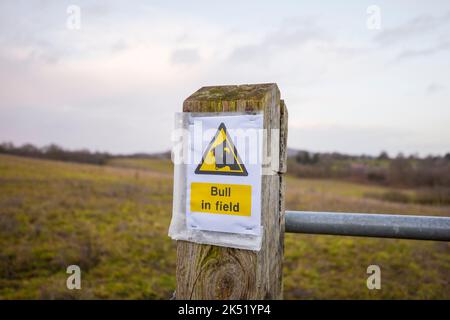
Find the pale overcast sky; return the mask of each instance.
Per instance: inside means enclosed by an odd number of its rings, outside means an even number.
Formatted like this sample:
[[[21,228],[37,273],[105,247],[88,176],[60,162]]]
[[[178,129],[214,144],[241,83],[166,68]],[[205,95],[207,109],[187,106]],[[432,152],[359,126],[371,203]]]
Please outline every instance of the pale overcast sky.
[[[394,156],[397,152],[428,154],[450,152],[450,1],[270,1],[52,1],[0,1],[0,7],[0,141],[11,141],[17,144],[29,142],[42,146],[53,142],[68,148],[87,148],[118,153],[163,151],[169,149],[174,113],[181,110],[183,100],[200,87],[206,85],[276,82],[289,109],[289,147],[318,151],[377,154],[384,149]],[[81,29],[75,30],[67,28],[68,5],[77,5],[81,11]],[[367,28],[367,19],[374,16],[366,11],[370,5],[376,5],[381,11],[380,29]]]

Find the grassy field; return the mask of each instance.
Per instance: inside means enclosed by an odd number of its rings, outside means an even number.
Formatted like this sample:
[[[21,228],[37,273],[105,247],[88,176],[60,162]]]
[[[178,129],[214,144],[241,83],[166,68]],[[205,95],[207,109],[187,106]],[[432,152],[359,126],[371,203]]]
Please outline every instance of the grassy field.
[[[121,159],[114,160],[107,166],[84,165],[6,156],[0,156],[0,299],[20,298],[35,299],[69,298],[168,299],[175,288],[175,243],[166,235],[171,216],[172,186],[171,166],[170,161]],[[450,244],[438,242],[287,234],[285,242],[284,285],[285,298],[292,299],[352,298],[395,299],[409,298],[450,299]],[[450,208],[394,203],[374,199],[365,195],[387,192],[386,188],[327,180],[303,180],[288,176],[287,187],[287,208],[295,210],[317,210],[424,214],[450,216]],[[71,264],[81,265],[82,273],[82,290],[67,290],[65,268]],[[380,265],[382,274],[382,289],[369,291],[366,287],[366,267],[372,264]]]

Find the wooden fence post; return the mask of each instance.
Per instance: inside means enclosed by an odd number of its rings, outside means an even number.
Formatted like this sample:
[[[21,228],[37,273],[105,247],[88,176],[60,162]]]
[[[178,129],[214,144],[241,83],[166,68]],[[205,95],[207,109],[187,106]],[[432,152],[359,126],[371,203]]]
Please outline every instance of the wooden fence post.
[[[229,112],[262,110],[264,114],[264,127],[267,131],[267,141],[271,141],[271,134],[280,134],[279,150],[269,150],[274,147],[267,143],[268,152],[263,152],[272,156],[267,170],[272,170],[272,174],[262,176],[262,188],[261,192],[262,210],[261,215],[264,232],[261,250],[258,252],[178,241],[177,250],[176,299],[282,299],[283,294],[282,279],[282,263],[284,247],[284,180],[282,174],[286,172],[287,111],[283,100],[280,100],[280,93],[276,84],[256,84],[252,85],[228,86],[217,86],[203,87],[186,99],[183,105],[183,112]]]

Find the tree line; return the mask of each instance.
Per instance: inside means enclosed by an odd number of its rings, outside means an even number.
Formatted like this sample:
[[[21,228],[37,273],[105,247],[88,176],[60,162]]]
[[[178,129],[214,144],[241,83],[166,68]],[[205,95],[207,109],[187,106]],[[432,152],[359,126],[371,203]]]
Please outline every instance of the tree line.
[[[401,153],[394,157],[390,157],[386,152],[381,152],[378,156],[360,155],[351,155],[339,153],[317,153],[291,149],[289,153],[288,166],[288,172],[300,177],[311,178],[330,178],[347,179],[362,182],[381,184],[390,186],[413,187],[445,187],[450,188],[450,153],[440,156],[432,156],[420,157],[416,155],[405,156]],[[148,154],[144,153],[127,155],[116,155],[106,152],[90,151],[86,149],[74,150],[67,150],[55,144],[39,147],[29,143],[17,146],[10,142],[0,143],[0,153],[5,154],[63,161],[67,161],[103,165],[113,158],[127,157],[136,158],[163,158],[170,159],[170,152],[158,154]]]
[[[55,144],[51,144],[43,147],[37,147],[32,144],[27,143],[20,146],[16,146],[10,142],[0,143],[0,153],[21,156],[36,158],[76,162],[103,165],[114,156],[105,152],[92,152],[86,149],[74,150],[67,150]]]
[[[313,153],[306,151],[299,151],[289,158],[288,170],[292,173],[300,177],[315,178],[344,178],[364,182],[403,187],[450,187],[450,153],[443,155],[431,155],[423,157],[414,154],[407,156],[401,153],[394,157],[390,157],[386,152],[382,152],[377,156],[372,156],[364,155],[356,156],[337,153]]]

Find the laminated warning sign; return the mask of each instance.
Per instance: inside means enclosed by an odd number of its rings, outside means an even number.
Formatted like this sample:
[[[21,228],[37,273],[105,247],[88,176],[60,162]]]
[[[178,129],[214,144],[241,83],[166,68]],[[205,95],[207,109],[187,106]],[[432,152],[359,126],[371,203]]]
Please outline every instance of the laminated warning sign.
[[[254,235],[259,236],[261,232],[261,210],[262,138],[263,118],[262,114],[246,114],[242,115],[199,117],[195,117],[189,127],[190,136],[189,149],[193,156],[190,163],[187,167],[186,180],[186,223],[188,229],[197,230],[204,230]]]

